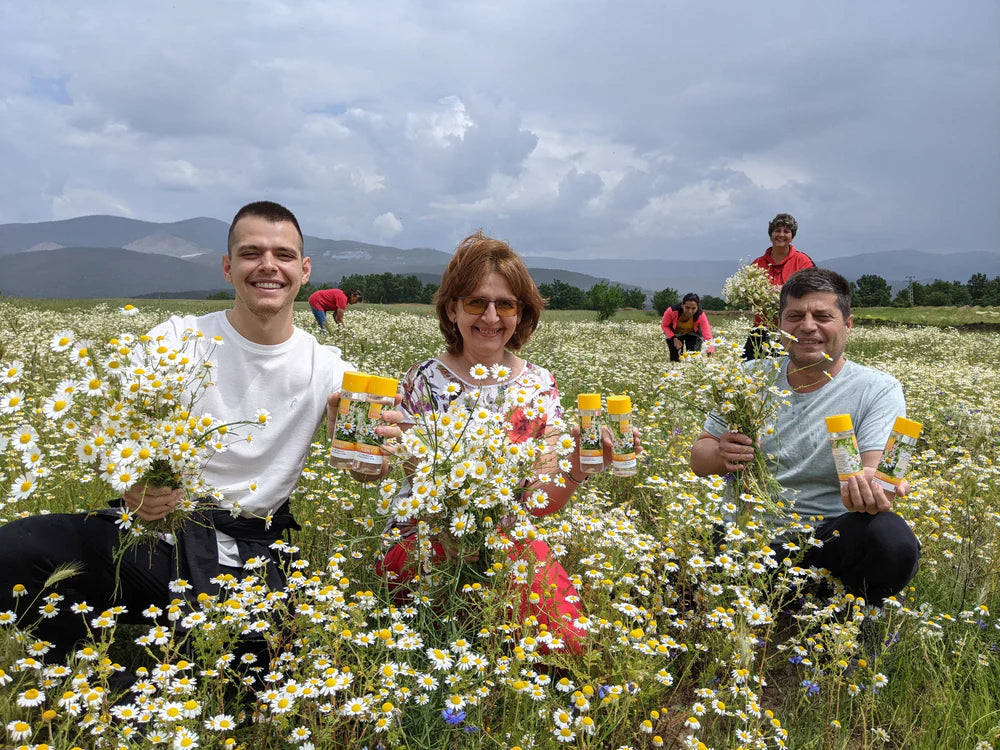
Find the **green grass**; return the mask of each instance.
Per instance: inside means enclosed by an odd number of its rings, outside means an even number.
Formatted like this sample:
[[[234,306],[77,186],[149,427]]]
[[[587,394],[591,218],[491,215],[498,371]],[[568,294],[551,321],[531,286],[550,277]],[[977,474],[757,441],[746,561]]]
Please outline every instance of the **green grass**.
[[[854,311],[856,322],[885,322],[942,327],[955,327],[973,325],[992,327],[996,326],[1000,327],[1000,307],[965,307],[924,307],[902,308],[893,307],[859,308]]]

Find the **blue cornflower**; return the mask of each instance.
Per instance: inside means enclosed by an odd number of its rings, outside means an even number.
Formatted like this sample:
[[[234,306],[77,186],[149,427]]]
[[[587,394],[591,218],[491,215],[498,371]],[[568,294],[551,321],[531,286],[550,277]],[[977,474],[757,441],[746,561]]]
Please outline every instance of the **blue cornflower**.
[[[446,708],[441,711],[441,715],[445,722],[451,725],[456,725],[462,722],[466,719],[466,712],[461,709],[450,709]]]
[[[813,696],[819,693],[821,687],[814,681],[806,679],[802,681],[801,685],[806,688],[807,696]]]

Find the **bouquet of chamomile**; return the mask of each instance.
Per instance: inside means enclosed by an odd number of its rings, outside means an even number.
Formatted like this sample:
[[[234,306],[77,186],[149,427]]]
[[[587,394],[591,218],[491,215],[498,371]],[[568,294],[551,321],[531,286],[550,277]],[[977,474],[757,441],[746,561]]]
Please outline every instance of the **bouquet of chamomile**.
[[[117,524],[139,538],[148,533],[168,533],[177,529],[200,503],[209,502],[216,492],[202,481],[202,468],[214,454],[223,452],[235,442],[253,438],[246,430],[264,428],[270,417],[264,409],[240,421],[224,422],[195,408],[202,394],[213,385],[214,366],[210,357],[222,341],[206,339],[200,332],[188,329],[177,343],[124,332],[102,344],[76,338],[71,330],[55,334],[50,348],[67,356],[71,376],[62,380],[47,401],[47,418],[60,421],[64,432],[69,432],[78,462],[117,494],[123,493],[135,484],[180,488],[184,499],[170,515],[157,522],[145,522],[126,507],[121,507]]]
[[[401,493],[399,483],[391,478],[383,482],[378,509],[398,526],[416,529],[415,557],[423,581],[433,582],[434,573],[453,561],[465,563],[491,577],[507,569],[508,553],[516,543],[538,538],[529,510],[543,508],[549,503],[546,491],[526,488],[537,479],[546,484],[570,469],[568,457],[575,444],[567,425],[545,404],[543,383],[524,375],[510,382],[507,369],[477,365],[471,369],[473,377],[490,371],[500,385],[495,398],[485,398],[483,389],[453,383],[450,403],[445,409],[431,405],[415,414],[416,424],[402,435],[393,455],[405,465],[407,487]]]

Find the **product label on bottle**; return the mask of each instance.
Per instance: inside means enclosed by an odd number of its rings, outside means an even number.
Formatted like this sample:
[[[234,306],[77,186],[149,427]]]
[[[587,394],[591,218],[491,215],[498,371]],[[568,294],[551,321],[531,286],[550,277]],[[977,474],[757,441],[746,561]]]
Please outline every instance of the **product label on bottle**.
[[[601,439],[600,420],[596,419],[590,415],[583,415],[580,419],[581,434],[579,438],[581,467],[599,465],[603,466],[604,457]]]
[[[912,447],[917,442],[913,438],[893,432],[887,442],[875,475],[876,481],[886,490],[893,490],[905,475],[912,453]]]
[[[380,445],[371,445],[358,442],[356,446],[355,456],[358,462],[366,464],[381,464],[382,458],[382,451]]]
[[[864,474],[859,450],[855,436],[852,434],[846,437],[831,438],[831,445],[835,464],[839,480],[845,483],[850,476]]]
[[[357,460],[362,463],[371,464],[380,464],[382,455],[381,446],[383,438],[375,433],[375,429],[380,423],[379,417],[384,406],[380,403],[371,402],[363,404],[357,428],[355,448]]]
[[[363,418],[365,403],[353,400],[342,398],[338,406],[338,417],[335,425],[331,451],[331,456],[335,458],[350,460],[354,458],[356,434],[359,421]]]
[[[630,462],[631,467],[635,467],[636,459],[632,430],[629,418],[625,418],[618,421],[611,421],[612,443],[612,458],[616,467],[627,468]]]

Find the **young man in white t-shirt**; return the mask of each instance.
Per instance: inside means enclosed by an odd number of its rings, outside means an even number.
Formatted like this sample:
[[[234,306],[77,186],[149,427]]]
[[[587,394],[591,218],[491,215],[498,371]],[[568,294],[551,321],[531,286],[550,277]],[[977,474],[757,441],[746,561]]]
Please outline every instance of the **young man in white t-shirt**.
[[[207,505],[175,536],[136,546],[117,560],[114,555],[123,534],[115,523],[119,511],[31,516],[0,527],[0,611],[15,611],[23,628],[34,624],[33,635],[52,644],[46,660],[60,661],[85,634],[84,618],[69,609],[82,601],[99,611],[118,603],[126,608],[120,620],[150,623],[141,613],[153,603],[162,608],[177,596],[168,584],[181,577],[193,586],[186,596],[218,591],[213,579],[223,571],[242,577],[242,566],[250,557],[272,559],[264,572],[271,587],[283,585],[284,577],[271,544],[295,525],[287,501],[297,482],[315,434],[325,416],[332,425],[344,372],[350,368],[334,347],[321,346],[312,335],[293,326],[293,304],[300,288],[309,278],[312,263],[303,253],[303,237],[295,216],[284,207],[267,201],[248,204],[236,214],[229,230],[227,254],[222,258],[222,272],[236,292],[233,308],[199,317],[174,317],[150,331],[151,336],[178,343],[185,330],[193,329],[205,335],[195,346],[209,347],[217,335],[223,343],[211,352],[216,384],[203,392],[194,408],[226,422],[244,420],[263,408],[271,414],[267,427],[250,442],[238,443],[213,456],[202,469],[206,484],[224,495],[214,506]],[[183,494],[174,488],[136,484],[124,492],[121,503],[145,521],[162,519],[178,506]],[[38,598],[54,590],[62,596],[56,616],[40,619],[36,610]],[[68,564],[83,570],[53,587],[43,588],[52,572]],[[386,424],[378,430],[387,435],[399,434],[396,427]],[[29,595],[15,598],[12,593],[19,583]]]

